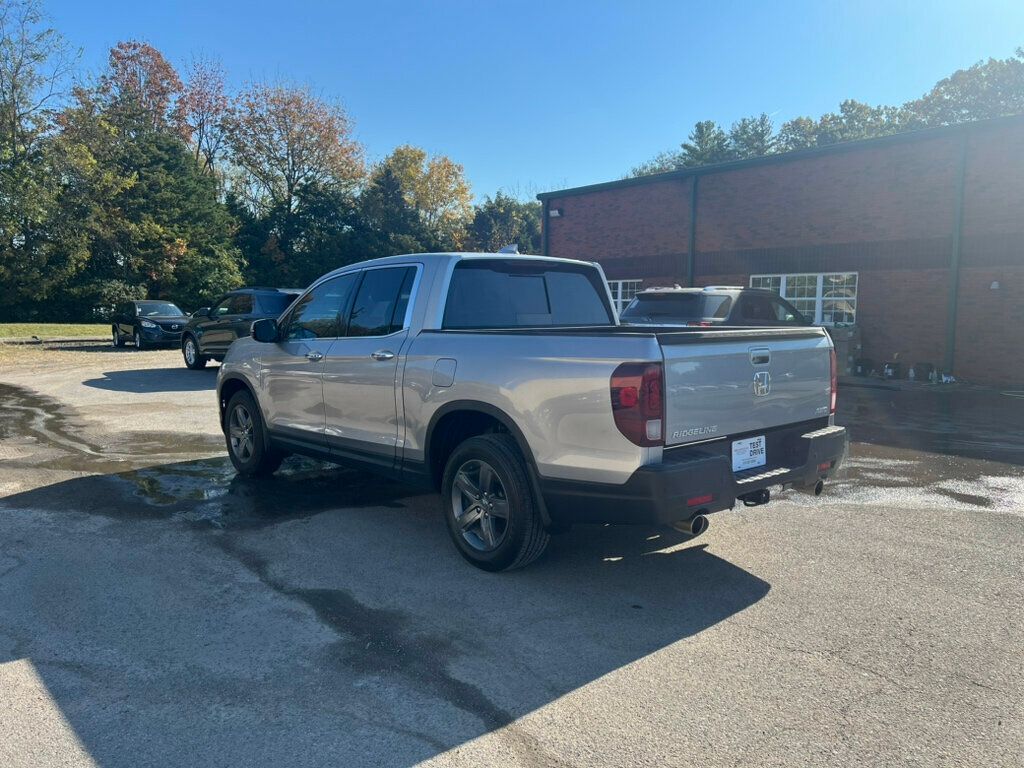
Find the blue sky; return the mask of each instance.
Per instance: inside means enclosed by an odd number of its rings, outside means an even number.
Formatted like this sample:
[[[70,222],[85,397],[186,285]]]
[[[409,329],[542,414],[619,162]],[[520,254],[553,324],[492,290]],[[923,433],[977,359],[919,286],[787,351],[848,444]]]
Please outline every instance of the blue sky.
[[[83,49],[83,65],[92,72],[103,68],[108,48],[121,39],[147,39],[180,67],[195,52],[220,57],[236,86],[250,79],[278,77],[311,84],[321,95],[340,100],[355,122],[355,133],[374,160],[401,143],[412,143],[462,162],[477,198],[501,189],[523,197],[547,190],[614,179],[661,150],[679,145],[698,119],[714,119],[725,125],[743,116],[767,111],[778,125],[791,117],[832,111],[844,97],[892,105],[920,95],[941,77],[989,56],[1004,58],[1024,42],[1024,3],[1019,0],[900,2],[896,0],[778,2],[487,2],[371,2],[136,0],[48,0],[46,8],[65,37]]]

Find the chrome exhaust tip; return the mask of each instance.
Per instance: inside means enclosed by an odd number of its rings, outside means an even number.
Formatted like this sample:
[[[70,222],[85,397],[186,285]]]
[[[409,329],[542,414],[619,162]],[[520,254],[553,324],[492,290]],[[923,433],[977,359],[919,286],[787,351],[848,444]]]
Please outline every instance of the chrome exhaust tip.
[[[797,485],[793,486],[793,489],[799,492],[817,497],[822,494],[824,486],[824,481],[819,479],[817,482],[812,485]]]
[[[678,521],[672,524],[676,530],[685,534],[695,537],[700,535],[708,529],[709,525],[709,521],[704,515],[699,512],[688,520]]]

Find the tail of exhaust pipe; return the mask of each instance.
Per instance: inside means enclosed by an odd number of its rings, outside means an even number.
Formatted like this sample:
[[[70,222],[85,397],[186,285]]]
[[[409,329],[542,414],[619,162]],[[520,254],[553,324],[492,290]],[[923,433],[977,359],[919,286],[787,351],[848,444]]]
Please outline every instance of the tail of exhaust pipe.
[[[817,497],[821,495],[824,487],[824,481],[819,480],[812,485],[806,485],[794,486],[794,490]]]
[[[688,535],[695,537],[700,535],[708,529],[709,523],[708,519],[699,512],[689,519],[673,523],[673,527],[677,530]]]

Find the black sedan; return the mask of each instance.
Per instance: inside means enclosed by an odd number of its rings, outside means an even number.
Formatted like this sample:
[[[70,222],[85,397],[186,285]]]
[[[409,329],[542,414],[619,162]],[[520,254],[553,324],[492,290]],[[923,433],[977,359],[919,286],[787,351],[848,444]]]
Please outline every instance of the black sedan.
[[[182,331],[190,318],[173,303],[157,300],[140,300],[127,302],[118,306],[112,316],[112,339],[114,347],[123,347],[129,339],[139,350],[149,346],[176,346],[180,344]]]

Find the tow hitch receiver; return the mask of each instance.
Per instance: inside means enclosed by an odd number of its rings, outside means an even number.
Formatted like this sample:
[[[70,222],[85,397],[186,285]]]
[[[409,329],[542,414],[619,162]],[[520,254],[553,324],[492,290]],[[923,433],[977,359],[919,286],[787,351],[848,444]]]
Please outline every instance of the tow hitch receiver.
[[[767,504],[770,500],[770,489],[761,489],[761,490],[750,492],[739,497],[747,507],[752,507]]]

